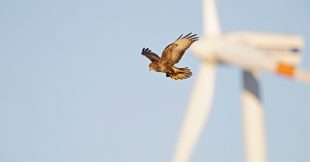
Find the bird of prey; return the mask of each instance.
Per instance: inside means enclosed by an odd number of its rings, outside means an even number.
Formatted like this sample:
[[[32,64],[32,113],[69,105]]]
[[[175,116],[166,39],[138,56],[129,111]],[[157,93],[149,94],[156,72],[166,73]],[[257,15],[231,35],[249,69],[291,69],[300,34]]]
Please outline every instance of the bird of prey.
[[[188,67],[182,68],[175,67],[174,65],[179,62],[185,52],[190,46],[193,43],[199,39],[199,37],[195,34],[190,33],[184,36],[183,35],[183,34],[177,38],[174,42],[168,45],[163,51],[161,57],[154,53],[148,48],[143,48],[141,54],[148,58],[151,62],[149,65],[149,69],[157,72],[161,72],[166,73],[166,77],[170,77],[175,80],[181,80],[189,78],[192,74],[192,73]]]

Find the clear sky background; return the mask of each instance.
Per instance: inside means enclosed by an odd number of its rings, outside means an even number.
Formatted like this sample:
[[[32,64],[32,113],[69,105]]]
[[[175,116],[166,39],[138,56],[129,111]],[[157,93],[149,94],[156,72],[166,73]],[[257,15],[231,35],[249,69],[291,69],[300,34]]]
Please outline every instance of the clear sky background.
[[[155,0],[151,1],[139,0],[45,0],[0,0],[0,162],[7,162],[167,162],[171,161],[180,127],[187,105],[189,96],[196,77],[199,60],[188,51],[179,66],[189,66],[193,72],[193,77],[183,81],[175,81],[166,77],[160,73],[150,72],[148,68],[148,60],[140,55],[141,48],[148,47],[158,53],[169,43],[183,33],[193,32],[201,35],[202,19],[201,1],[171,0]],[[266,121],[269,162],[310,162],[310,117],[310,86],[267,74],[261,77],[262,95],[266,113]],[[217,76],[215,98],[210,118],[192,158],[191,162],[236,162],[244,161],[240,98],[241,88],[240,70],[236,68],[220,67]],[[223,31],[228,32],[240,30],[287,33],[303,35],[306,41],[301,68],[310,69],[310,2],[306,0],[236,0],[230,1],[218,0],[218,8]]]

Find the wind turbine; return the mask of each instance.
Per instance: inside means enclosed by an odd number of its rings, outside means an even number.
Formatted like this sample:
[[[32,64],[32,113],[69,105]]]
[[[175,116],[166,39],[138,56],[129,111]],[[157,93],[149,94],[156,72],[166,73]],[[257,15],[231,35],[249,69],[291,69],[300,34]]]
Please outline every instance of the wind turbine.
[[[242,99],[245,152],[245,160],[248,162],[267,162],[265,135],[263,106],[261,101],[259,89],[259,76],[265,72],[284,76],[304,82],[310,83],[310,74],[299,69],[297,67],[301,59],[301,49],[303,46],[303,40],[300,36],[292,35],[263,33],[251,32],[238,32],[226,34],[222,33],[215,3],[215,0],[203,0],[203,36],[199,41],[192,45],[192,52],[202,61],[193,90],[177,144],[173,162],[188,162],[201,133],[208,116],[212,104],[217,65],[227,64],[239,67],[243,70],[243,91],[241,95]]]

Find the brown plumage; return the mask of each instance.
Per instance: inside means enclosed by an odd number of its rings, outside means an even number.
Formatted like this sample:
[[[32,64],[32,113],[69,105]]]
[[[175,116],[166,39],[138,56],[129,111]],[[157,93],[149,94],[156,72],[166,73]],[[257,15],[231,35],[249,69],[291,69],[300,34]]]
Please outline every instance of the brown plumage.
[[[150,70],[153,70],[157,72],[161,72],[166,73],[166,76],[176,80],[180,80],[189,78],[192,74],[192,72],[187,67],[183,68],[178,68],[174,66],[175,64],[179,62],[182,57],[187,49],[189,48],[191,44],[198,40],[197,34],[194,34],[190,33],[184,36],[182,35],[175,40],[174,42],[170,44],[163,50],[162,55],[161,57],[160,57],[147,48],[143,48],[141,54],[151,60],[151,62],[149,65]]]

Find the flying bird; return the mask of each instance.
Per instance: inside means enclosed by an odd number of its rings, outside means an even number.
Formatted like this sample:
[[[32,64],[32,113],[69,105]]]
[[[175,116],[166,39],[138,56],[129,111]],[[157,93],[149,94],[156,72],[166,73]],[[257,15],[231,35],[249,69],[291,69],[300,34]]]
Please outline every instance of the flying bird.
[[[192,73],[188,67],[183,68],[179,68],[175,66],[174,65],[179,62],[182,57],[187,49],[189,48],[191,44],[198,40],[200,38],[195,34],[190,33],[184,36],[183,35],[183,34],[177,38],[174,42],[168,45],[163,51],[161,57],[154,53],[148,48],[143,48],[141,54],[148,58],[151,62],[149,65],[149,69],[157,72],[161,72],[166,73],[166,77],[170,77],[175,80],[181,80],[189,78],[192,74]]]

